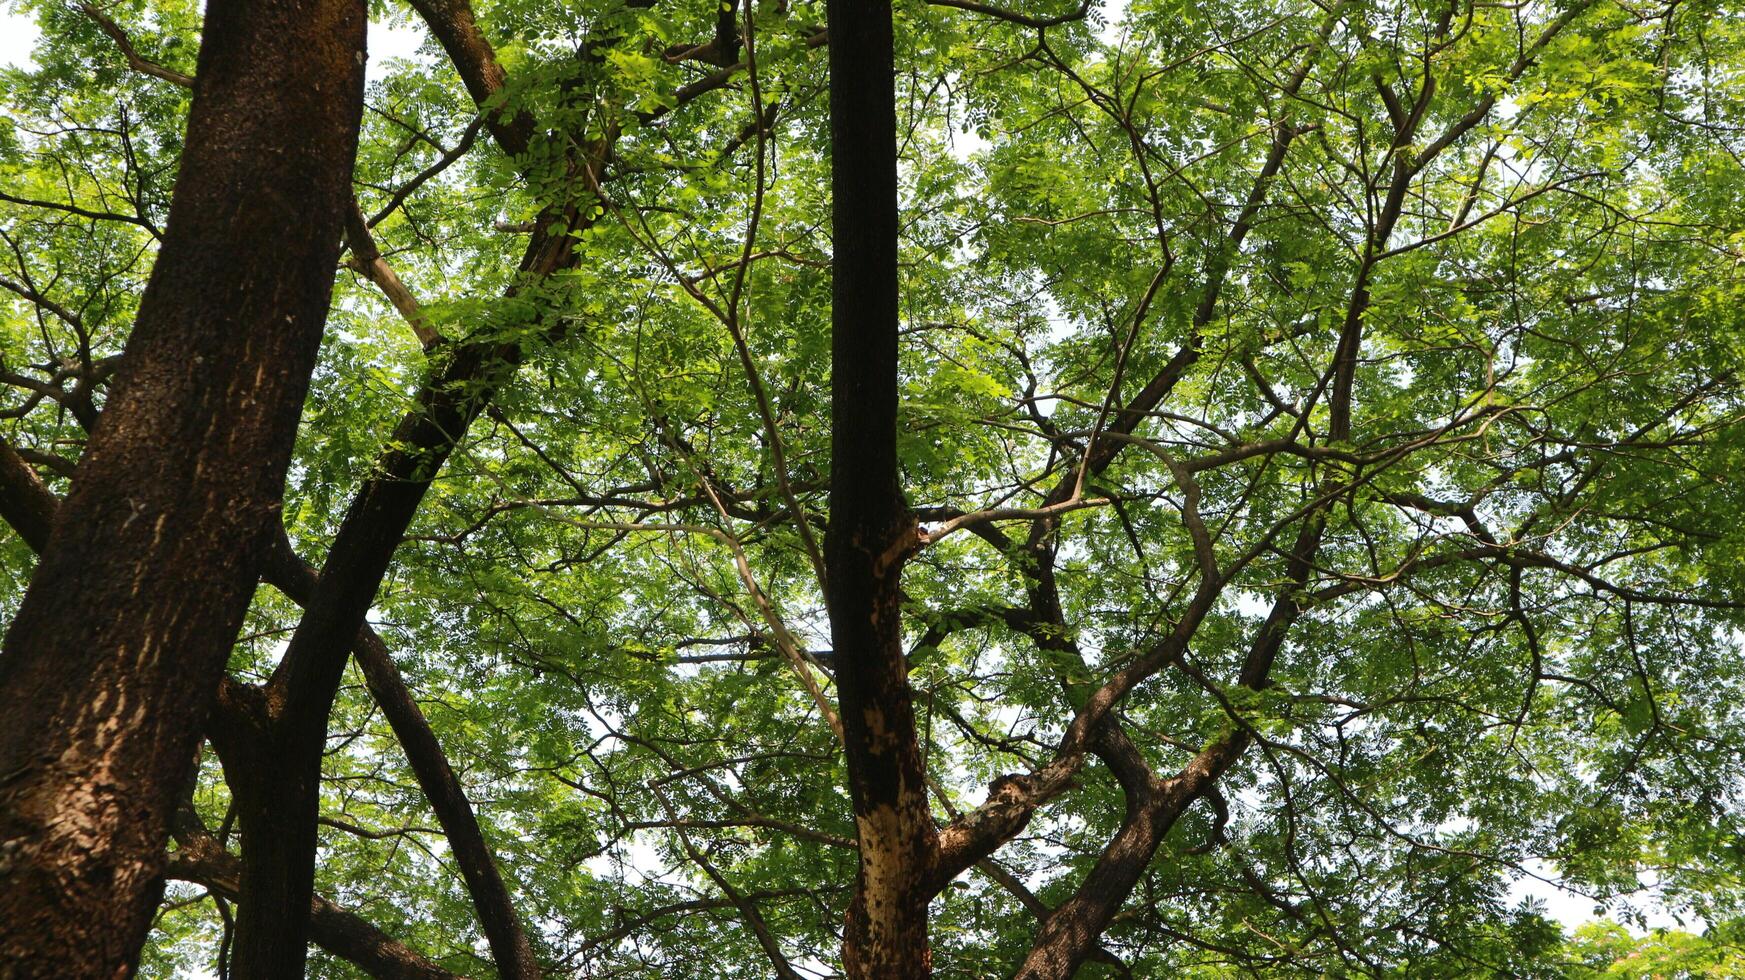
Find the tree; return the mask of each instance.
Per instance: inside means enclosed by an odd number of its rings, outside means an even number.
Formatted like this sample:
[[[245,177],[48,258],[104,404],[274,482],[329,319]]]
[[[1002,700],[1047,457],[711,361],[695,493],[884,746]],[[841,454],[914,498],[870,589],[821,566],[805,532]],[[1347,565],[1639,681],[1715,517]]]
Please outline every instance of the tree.
[[[1185,3],[1003,7],[980,3],[420,3],[392,15],[430,40],[370,83],[329,331],[292,456],[283,530],[234,646],[196,781],[173,822],[172,887],[145,953],[149,968],[293,974],[346,975],[1241,975],[1563,976],[1644,957],[1720,963],[1740,904],[1739,488],[1741,22],[1735,4]],[[5,156],[13,242],[0,514],[21,533],[5,567],[22,577],[84,441],[114,396],[100,364],[126,331],[130,279],[153,258],[151,204],[176,160],[187,9],[51,10],[36,73],[7,81],[23,121]],[[1714,923],[1706,938],[1567,937],[1518,886],[1537,878],[1578,892],[1626,922],[1646,903]]]
[[[10,706],[0,737],[0,970],[9,975],[130,973],[160,898],[167,828],[275,526],[285,471],[326,314],[338,243],[338,205],[344,200],[362,106],[363,6],[349,2],[217,4],[210,8],[177,185],[158,255],[123,352],[100,366],[83,334],[82,316],[42,294],[28,272],[4,286],[81,334],[59,366],[86,388],[107,381],[101,419],[88,399],[81,406],[93,432],[58,518],[45,532],[46,507],[29,491],[33,473],[8,449],[7,466],[26,517],[19,525],[43,554],[0,649],[0,682]],[[80,215],[75,205],[49,203],[48,210]]]

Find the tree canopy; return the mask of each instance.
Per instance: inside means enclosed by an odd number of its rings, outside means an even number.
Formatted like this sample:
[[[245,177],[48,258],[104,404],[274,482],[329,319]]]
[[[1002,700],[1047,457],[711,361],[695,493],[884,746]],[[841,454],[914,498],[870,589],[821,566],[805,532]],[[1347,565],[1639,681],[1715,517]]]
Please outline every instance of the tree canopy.
[[[941,976],[1701,976],[1739,972],[1745,865],[1745,11],[1730,0],[1132,0],[1128,3],[802,0],[413,0],[369,5],[374,21],[422,33],[418,55],[371,65],[347,207],[309,199],[310,221],[343,251],[273,530],[223,678],[185,667],[187,698],[215,702],[169,828],[165,891],[139,965],[144,975],[297,975],[326,976],[873,977],[880,886],[915,906],[920,942],[892,954]],[[215,16],[184,0],[24,2],[45,29],[31,65],[0,76],[0,616],[16,615],[59,507],[76,503],[154,264],[169,253]],[[1534,894],[1581,895],[1607,921],[1567,935]],[[254,226],[255,237],[300,262],[310,229]],[[1689,932],[1631,936],[1649,911],[1679,918]],[[176,449],[190,433],[127,430],[129,439]],[[876,20],[888,10],[891,70],[879,67]]]

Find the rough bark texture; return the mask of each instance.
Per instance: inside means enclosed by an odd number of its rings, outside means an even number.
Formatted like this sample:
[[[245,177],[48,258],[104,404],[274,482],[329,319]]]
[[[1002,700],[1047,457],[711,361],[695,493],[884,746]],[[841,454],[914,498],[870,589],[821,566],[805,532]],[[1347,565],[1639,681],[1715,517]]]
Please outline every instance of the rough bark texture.
[[[833,0],[829,3],[833,222],[833,444],[829,528],[826,544],[827,585],[845,746],[859,845],[859,870],[844,937],[843,962],[850,977],[925,977],[931,969],[926,916],[938,838],[929,807],[902,646],[899,585],[902,562],[915,540],[914,521],[902,502],[896,448],[898,359],[897,184],[891,7],[882,0]]]
[[[329,301],[361,112],[366,14],[360,0],[213,0],[208,9],[190,123],[167,232],[111,395],[0,656],[0,689],[7,691],[7,720],[0,728],[0,976],[123,976],[131,973],[159,894],[168,821],[275,523],[288,459]]]

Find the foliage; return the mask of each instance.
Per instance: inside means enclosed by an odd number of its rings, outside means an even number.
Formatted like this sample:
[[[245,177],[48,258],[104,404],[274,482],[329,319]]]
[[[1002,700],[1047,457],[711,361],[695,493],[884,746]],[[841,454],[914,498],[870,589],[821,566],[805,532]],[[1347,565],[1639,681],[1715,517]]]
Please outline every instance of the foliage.
[[[1643,897],[1714,924],[1745,915],[1742,662],[1745,289],[1745,18],[1730,0],[1516,4],[1137,0],[1040,30],[954,6],[899,0],[905,493],[931,537],[904,577],[912,681],[940,819],[980,803],[991,780],[1046,764],[1088,691],[1162,650],[1120,705],[1119,721],[1162,779],[1237,734],[1246,751],[1167,836],[1083,975],[1131,975],[1724,976],[1745,972],[1732,940],[1589,926],[1568,939],[1510,887],[1531,872],[1621,911]],[[476,131],[478,111],[436,42],[373,71],[355,186],[381,252],[444,337],[513,340],[527,358],[439,476],[370,614],[468,790],[543,958],[565,976],[767,976],[771,966],[744,909],[755,908],[796,970],[830,972],[856,868],[845,771],[831,731],[797,673],[830,685],[829,623],[809,549],[829,517],[829,164],[823,4],[797,0],[739,9],[737,71],[690,50],[717,37],[715,3],[491,0],[474,5],[510,79],[501,112],[529,111],[543,134],[516,160]],[[189,92],[129,68],[111,36],[79,9],[44,3],[35,66],[1,74],[0,431],[63,493],[113,370],[165,219]],[[319,892],[451,970],[492,975],[469,898],[392,734],[354,674],[330,719]],[[285,526],[316,565],[398,416],[453,343],[425,352],[374,283],[342,274],[287,490]],[[1034,910],[1068,898],[1124,819],[1122,787],[1097,761],[995,856],[1021,885],[972,872],[934,903],[934,967],[945,977],[1009,974],[1031,948]],[[227,909],[177,885],[147,956],[148,971],[191,972],[219,957]],[[104,9],[146,60],[192,75],[197,9],[182,0],[126,0]],[[263,587],[232,659],[237,678],[263,680],[298,620],[298,607]],[[527,222],[564,203],[578,209],[576,268],[516,283]],[[16,602],[33,560],[14,537],[0,540],[0,607]],[[208,755],[195,801],[211,828],[227,825],[223,771]],[[609,145],[602,173],[578,176],[569,149]],[[353,976],[343,960],[319,957],[314,976]],[[1052,590],[1059,620],[1038,620],[1037,594]],[[1163,399],[1124,413],[1162,378]],[[1343,337],[1360,348],[1342,379]]]

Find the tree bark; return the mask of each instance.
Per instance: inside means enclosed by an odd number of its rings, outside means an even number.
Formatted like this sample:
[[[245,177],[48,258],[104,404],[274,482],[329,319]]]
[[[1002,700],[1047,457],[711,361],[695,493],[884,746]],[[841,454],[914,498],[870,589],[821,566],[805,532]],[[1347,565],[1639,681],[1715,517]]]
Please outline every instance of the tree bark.
[[[27,461],[8,444],[0,441],[0,518],[12,527],[32,550],[40,553],[47,543],[57,502]]]
[[[418,407],[396,428],[392,445],[351,506],[272,683],[262,692],[264,717],[247,739],[232,739],[225,748],[227,773],[240,745],[260,759],[237,770],[232,786],[237,795],[245,867],[237,936],[237,969],[244,977],[302,977],[316,844],[320,772],[328,715],[355,638],[398,544],[436,473],[490,396],[514,373],[522,354],[514,345],[487,342],[458,346],[448,364],[424,390]]]
[[[845,930],[843,957],[848,976],[894,980],[930,974],[927,913],[939,838],[930,811],[902,644],[899,585],[902,563],[915,544],[915,523],[901,495],[896,444],[898,393],[898,208],[891,6],[884,0],[833,0],[828,4],[833,224],[832,467],[826,557],[827,588],[847,764],[859,845],[859,869]]]
[[[109,399],[0,655],[0,683],[9,704],[0,736],[0,976],[124,976],[132,973],[161,888],[168,821],[278,516],[283,480],[327,311],[361,113],[366,12],[359,0],[212,0],[208,7],[191,117],[166,235]]]
[[[250,749],[276,766],[276,778],[242,791],[238,816],[244,833],[244,895],[237,927],[238,970],[252,977],[300,977],[316,846],[320,769],[328,714],[364,617],[426,490],[479,413],[515,375],[526,352],[522,341],[488,337],[439,346],[430,376],[351,505],[305,604],[305,613],[270,684],[262,694],[268,722],[256,729]],[[486,126],[505,155],[524,158],[538,126],[525,112],[505,114],[494,106],[508,78],[477,25],[467,0],[418,0],[414,4],[486,115]],[[547,206],[537,220],[509,298],[576,262],[577,232],[598,219],[584,216],[574,198]],[[540,974],[524,934],[509,921],[482,921],[500,970],[507,976],[530,978]],[[570,140],[569,179],[582,187],[599,176],[616,134],[610,129],[601,140]],[[563,323],[553,321],[541,335],[552,341],[563,334]],[[679,93],[681,105],[710,89]],[[415,765],[416,740],[405,745]]]

